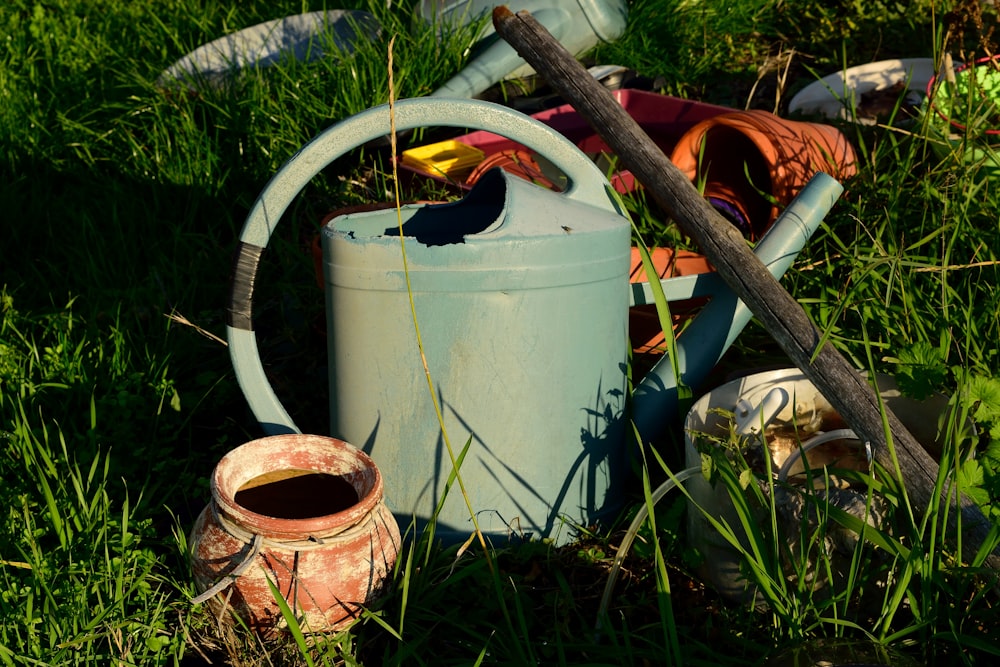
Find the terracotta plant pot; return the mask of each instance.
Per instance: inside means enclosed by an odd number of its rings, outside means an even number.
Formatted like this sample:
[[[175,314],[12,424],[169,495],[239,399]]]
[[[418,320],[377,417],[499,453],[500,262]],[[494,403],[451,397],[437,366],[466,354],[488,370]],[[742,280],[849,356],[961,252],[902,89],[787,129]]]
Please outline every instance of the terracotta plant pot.
[[[693,182],[705,181],[704,194],[718,209],[738,226],[748,228],[750,239],[758,239],[775,219],[779,213],[817,172],[824,172],[841,181],[856,174],[856,157],[852,146],[837,128],[821,124],[784,120],[766,111],[752,110],[718,115],[697,124],[681,137],[671,153],[671,161]]]
[[[629,334],[634,354],[662,354],[665,350],[666,342],[655,306],[651,305],[631,307],[629,315]],[[707,273],[715,270],[704,256],[690,251],[665,248],[653,248],[650,252],[656,274],[660,278],[666,278]],[[692,316],[697,308],[704,304],[705,299],[692,299],[679,302],[671,302],[670,309],[675,327],[685,319]],[[631,253],[630,283],[648,282],[647,276],[643,268],[639,249],[633,246]]]
[[[398,525],[384,502],[382,476],[369,456],[344,441],[324,436],[293,434],[256,439],[229,452],[218,462],[211,479],[212,500],[197,519],[190,536],[192,566],[197,587],[214,610],[220,613],[228,606],[253,629],[266,637],[287,625],[268,583],[275,585],[306,632],[323,632],[341,629],[357,618],[362,608],[379,600],[395,563],[400,544]]]
[[[474,185],[486,172],[495,167],[499,167],[512,174],[541,186],[558,192],[562,189],[543,172],[534,155],[529,150],[513,149],[506,149],[490,155],[476,166],[465,181],[466,185]]]

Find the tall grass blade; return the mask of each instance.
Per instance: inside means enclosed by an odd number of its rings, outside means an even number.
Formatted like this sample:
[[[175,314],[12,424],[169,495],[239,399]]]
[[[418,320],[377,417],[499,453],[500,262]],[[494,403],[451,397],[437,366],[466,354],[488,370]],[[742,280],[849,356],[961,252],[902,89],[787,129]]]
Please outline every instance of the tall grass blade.
[[[288,631],[292,636],[299,651],[303,661],[308,667],[315,667],[309,645],[307,643],[297,618],[279,589],[269,576],[267,579],[268,586],[273,598],[278,606],[286,625]]]
[[[478,525],[478,518],[473,507],[460,472],[457,458],[450,440],[427,361],[420,331],[406,254],[401,205],[400,183],[397,164],[394,159],[392,167],[398,229],[404,276],[417,343],[418,350],[429,392],[454,475],[466,505],[476,535],[483,549],[484,556],[492,569],[493,565],[485,539]],[[397,141],[394,110],[395,94],[393,68],[393,50],[395,36],[389,41],[388,50],[390,136],[390,143],[393,156],[397,154]]]

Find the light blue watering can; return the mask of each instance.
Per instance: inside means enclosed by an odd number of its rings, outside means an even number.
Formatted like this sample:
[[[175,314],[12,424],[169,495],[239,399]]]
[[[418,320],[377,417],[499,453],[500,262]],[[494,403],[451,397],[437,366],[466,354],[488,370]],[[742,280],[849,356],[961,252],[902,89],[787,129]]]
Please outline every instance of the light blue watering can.
[[[627,8],[625,0],[513,0],[506,3],[511,11],[529,11],[534,19],[541,24],[572,54],[581,55],[602,42],[614,41],[624,32],[627,22]],[[491,22],[487,22],[468,64],[456,75],[430,95],[434,97],[464,98],[476,96],[503,79],[527,76],[534,72],[510,45],[496,35]],[[497,0],[422,0],[421,13],[426,20],[452,26],[470,24],[489,14],[495,6],[502,3]]]
[[[311,61],[324,56],[322,35],[331,36],[338,51],[351,52],[358,41],[375,39],[381,28],[372,13],[356,10],[328,10],[289,16],[264,22],[218,38],[190,52],[161,74],[157,85],[167,86],[178,82],[193,88],[202,81],[218,83],[240,70],[251,68],[265,68],[287,59]],[[534,72],[511,46],[497,36],[491,22],[484,20],[500,0],[422,0],[419,11],[425,21],[438,25],[445,31],[482,21],[484,25],[473,48],[474,53],[464,68],[431,95],[438,97],[474,97],[502,79],[522,77]],[[624,32],[627,20],[626,0],[515,0],[507,3],[512,11],[526,10],[573,54],[584,54],[602,41],[614,41]]]
[[[403,206],[401,214],[409,276],[408,292],[395,209],[335,217],[323,231],[330,367],[331,433],[370,453],[385,477],[387,502],[401,523],[422,528],[432,517],[453,469],[442,438],[417,345],[409,299],[411,291],[430,374],[454,452],[462,457],[461,474],[482,531],[492,538],[529,535],[562,543],[573,537],[572,527],[611,518],[623,507],[623,484],[628,480],[628,418],[634,420],[643,438],[654,438],[676,415],[677,379],[666,357],[639,383],[627,414],[628,307],[652,302],[650,287],[628,283],[631,228],[603,172],[582,152],[554,130],[509,108],[481,101],[424,99],[398,101],[394,111],[397,130],[442,126],[483,129],[510,138],[541,154],[568,177],[569,187],[559,194],[496,170],[487,173],[461,201],[443,205]],[[389,109],[382,105],[334,125],[309,142],[278,171],[259,196],[244,225],[235,262],[227,329],[232,360],[240,386],[266,433],[299,432],[265,377],[252,328],[252,296],[258,263],[277,222],[298,193],[320,170],[353,148],[390,133]],[[668,300],[713,297],[679,339],[678,362],[683,382],[693,384],[711,369],[749,320],[750,312],[714,273],[662,281]],[[819,173],[757,244],[755,253],[776,277],[782,275],[842,191],[836,180]],[[450,542],[466,539],[473,528],[462,496],[452,489],[437,516],[436,535]]]

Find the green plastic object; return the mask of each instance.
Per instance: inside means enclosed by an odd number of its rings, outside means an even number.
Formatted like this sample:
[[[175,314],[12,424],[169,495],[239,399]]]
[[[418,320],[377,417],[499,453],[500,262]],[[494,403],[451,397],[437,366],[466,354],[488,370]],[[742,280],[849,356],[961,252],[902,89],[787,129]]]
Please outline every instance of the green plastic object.
[[[461,458],[461,476],[481,529],[492,539],[529,536],[563,542],[573,537],[572,527],[611,518],[621,509],[629,473],[627,412],[628,306],[645,301],[645,294],[629,285],[630,227],[603,172],[569,141],[543,124],[510,109],[478,100],[403,99],[394,107],[398,131],[425,126],[473,127],[503,135],[537,151],[569,177],[568,190],[558,194],[494,169],[460,201],[450,204],[403,207],[399,220],[395,209],[347,215],[332,220],[323,231],[330,366],[331,434],[366,450],[385,477],[387,502],[401,524],[423,528],[433,516],[454,469],[437,420],[418,348],[409,301],[411,290],[427,364],[454,455]],[[264,375],[252,329],[251,300],[258,261],[274,227],[294,197],[323,167],[355,147],[390,132],[388,109],[383,105],[332,126],[300,150],[268,183],[249,214],[236,258],[228,324],[230,350],[239,384],[266,433],[298,432]],[[662,281],[669,299],[700,293],[717,295],[693,323],[703,328],[697,337],[682,336],[681,367],[685,380],[692,383],[711,368],[749,319],[749,313],[719,280],[669,280]],[[812,182],[802,193],[809,205],[790,206],[761,242],[771,271],[779,276],[812,233],[841,190],[832,178]],[[651,434],[676,414],[676,384],[667,360],[654,369],[635,416]],[[435,534],[448,542],[463,541],[473,532],[468,510],[456,484],[438,513]],[[401,260],[400,218],[408,263],[409,289]]]
[[[932,150],[943,160],[957,160],[978,170],[977,175],[981,178],[996,178],[1000,175],[1000,76],[997,67],[1000,57],[989,57],[955,68],[953,82],[943,74],[939,74],[928,83],[926,111],[931,111],[926,123]]]

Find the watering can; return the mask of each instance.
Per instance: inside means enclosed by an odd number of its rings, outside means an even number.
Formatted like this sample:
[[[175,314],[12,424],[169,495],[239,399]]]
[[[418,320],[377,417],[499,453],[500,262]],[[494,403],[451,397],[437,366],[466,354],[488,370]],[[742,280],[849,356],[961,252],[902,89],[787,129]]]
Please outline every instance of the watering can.
[[[527,10],[570,52],[577,55],[585,53],[602,41],[609,42],[618,38],[625,30],[627,21],[627,8],[625,0],[517,0],[507,3],[511,11]],[[488,23],[480,35],[470,62],[456,75],[431,94],[432,97],[464,98],[477,96],[502,79],[523,77],[533,73],[533,69],[523,61],[513,48],[495,34],[492,23]],[[482,19],[499,3],[495,0],[422,0],[421,13],[428,22],[439,22],[444,25],[466,25]]]
[[[331,220],[323,230],[330,378],[331,434],[361,448],[373,458],[386,480],[386,501],[399,522],[421,530],[433,520],[436,536],[447,542],[463,541],[473,530],[462,488],[484,534],[497,539],[529,535],[562,543],[573,537],[572,525],[587,526],[617,514],[623,504],[631,417],[643,438],[655,438],[676,413],[677,381],[692,385],[708,372],[750,319],[750,312],[714,273],[663,280],[667,299],[712,298],[679,339],[675,367],[666,356],[637,386],[628,415],[628,308],[653,301],[650,284],[629,284],[631,226],[603,172],[573,144],[548,126],[506,107],[482,101],[421,98],[397,102],[394,112],[398,131],[427,126],[472,127],[500,134],[540,153],[567,177],[568,187],[559,194],[495,169],[489,172],[459,202],[392,209],[345,215]],[[383,105],[344,120],[312,139],[277,172],[255,201],[246,221],[235,258],[227,326],[229,348],[237,379],[257,419],[267,434],[299,432],[265,377],[252,326],[252,296],[258,265],[273,229],[298,192],[326,166],[355,147],[390,133],[389,107]],[[833,178],[818,173],[759,242],[754,250],[775,277],[784,273],[842,190]],[[430,388],[415,333],[414,318],[418,323]],[[451,476],[458,466],[462,486]]]

